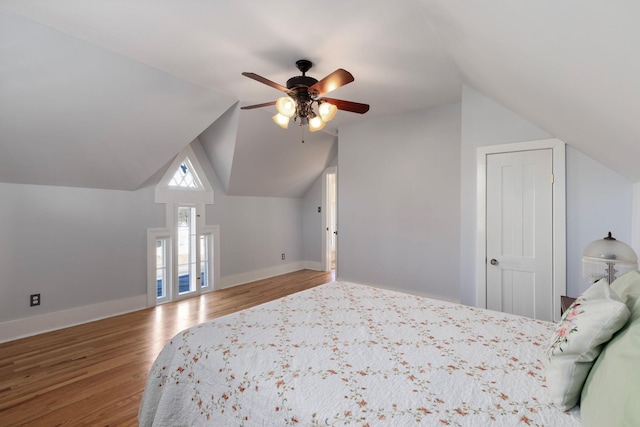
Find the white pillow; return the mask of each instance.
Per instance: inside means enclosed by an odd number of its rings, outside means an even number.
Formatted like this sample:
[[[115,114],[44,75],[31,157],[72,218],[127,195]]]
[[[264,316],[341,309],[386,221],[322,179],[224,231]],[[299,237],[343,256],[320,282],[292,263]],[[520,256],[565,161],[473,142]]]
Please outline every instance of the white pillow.
[[[548,389],[552,402],[564,411],[571,409],[578,403],[583,385],[594,362],[600,353],[605,343],[611,339],[614,333],[624,326],[629,316],[629,310],[615,292],[611,291],[606,280],[601,279],[584,292],[564,313],[547,349],[548,358],[546,377]]]

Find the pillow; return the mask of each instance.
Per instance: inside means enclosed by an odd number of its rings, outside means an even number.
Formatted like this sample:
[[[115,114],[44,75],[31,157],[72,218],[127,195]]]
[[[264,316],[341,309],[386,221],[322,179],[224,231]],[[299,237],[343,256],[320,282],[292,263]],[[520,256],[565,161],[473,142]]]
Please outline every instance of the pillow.
[[[640,297],[640,273],[637,271],[630,271],[612,282],[611,289],[615,291],[623,302],[625,302],[629,310],[632,311],[636,302]]]
[[[601,279],[584,292],[564,313],[547,349],[548,358],[546,378],[548,389],[552,402],[564,411],[569,410],[577,404],[580,397],[581,390],[594,361],[598,356],[604,343],[610,340],[613,334],[624,326],[629,316],[629,311],[615,292],[611,291],[606,280]]]
[[[582,422],[584,426],[640,426],[640,360],[640,301],[636,301],[632,309],[631,320],[605,347],[591,370],[583,387],[580,406]]]

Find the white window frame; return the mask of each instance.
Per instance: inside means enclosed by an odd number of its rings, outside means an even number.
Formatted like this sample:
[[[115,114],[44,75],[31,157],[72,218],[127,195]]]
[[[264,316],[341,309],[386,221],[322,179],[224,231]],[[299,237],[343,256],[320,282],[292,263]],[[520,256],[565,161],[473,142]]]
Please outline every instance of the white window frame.
[[[213,291],[220,282],[220,259],[219,255],[220,247],[220,229],[219,225],[204,225],[198,234],[198,238],[204,235],[211,235],[213,240],[213,256],[210,262],[210,269],[214,271],[208,271],[206,277],[208,277],[210,281],[209,287],[203,288],[202,283],[200,283],[201,294],[202,293]]]
[[[147,300],[149,307],[168,301],[176,301],[195,296],[214,290],[219,282],[220,272],[220,251],[219,247],[220,233],[218,225],[206,225],[206,205],[213,204],[214,192],[191,146],[187,146],[182,152],[178,154],[165,173],[155,189],[155,203],[165,203],[166,221],[166,227],[148,230],[147,245],[148,258],[147,275]],[[179,281],[177,263],[178,243],[176,222],[178,206],[190,206],[196,208],[196,271],[198,279],[195,291],[180,295],[178,291]],[[168,238],[170,243],[168,266],[169,282],[167,286],[169,290],[167,298],[157,299],[156,264],[156,242],[157,238]],[[210,263],[214,273],[208,272],[211,282],[209,287],[202,288],[200,278],[200,246],[199,239],[202,234],[211,234],[213,238],[213,258]],[[193,167],[191,171],[202,188],[169,187],[169,184],[177,169],[184,162]]]
[[[155,189],[155,203],[170,203],[174,202],[191,203],[197,203],[214,204],[214,191],[207,179],[204,170],[200,164],[191,146],[187,146],[174,160],[168,168],[160,182]],[[191,171],[202,186],[202,189],[196,188],[172,187],[168,185],[173,177],[176,170],[186,160],[192,167]]]
[[[173,273],[171,277],[172,293],[171,301],[176,301],[196,296],[200,294],[200,267],[198,261],[200,257],[200,249],[197,241],[195,245],[195,254],[193,254],[196,261],[195,266],[196,284],[194,290],[181,294],[179,292],[179,278],[178,257],[179,251],[178,247],[179,243],[179,239],[177,235],[177,226],[176,219],[178,215],[178,209],[181,207],[195,208],[196,219],[195,228],[195,235],[197,240],[199,238],[202,219],[204,216],[205,208],[204,204],[180,203],[168,203],[167,206],[172,208],[172,215],[167,215],[167,219],[171,218],[171,227],[172,233],[175,237],[173,240],[173,246],[172,250],[175,255],[173,258]]]
[[[172,260],[173,257],[172,250],[173,245],[170,230],[166,228],[147,229],[147,246],[148,250],[147,259],[147,306],[152,307],[156,305],[170,301],[171,296],[172,274],[173,265]],[[157,298],[156,255],[156,242],[160,239],[164,239],[168,240],[167,269],[167,276],[168,280],[167,287],[167,295],[163,298]]]

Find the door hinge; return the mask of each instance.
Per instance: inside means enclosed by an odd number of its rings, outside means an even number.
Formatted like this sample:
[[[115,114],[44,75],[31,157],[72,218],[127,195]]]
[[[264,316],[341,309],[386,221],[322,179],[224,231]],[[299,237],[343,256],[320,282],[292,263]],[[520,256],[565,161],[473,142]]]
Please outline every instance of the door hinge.
[[[550,183],[553,184],[554,184],[554,176],[555,175],[551,174],[550,179]]]

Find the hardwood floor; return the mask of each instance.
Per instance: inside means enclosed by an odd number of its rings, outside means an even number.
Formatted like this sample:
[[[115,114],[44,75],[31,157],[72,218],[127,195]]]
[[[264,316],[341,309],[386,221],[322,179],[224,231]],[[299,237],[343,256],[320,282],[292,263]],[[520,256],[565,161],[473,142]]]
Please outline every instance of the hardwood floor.
[[[149,369],[165,342],[181,330],[196,324],[331,281],[332,272],[301,271],[213,292],[185,300],[31,337],[0,344],[0,426],[40,426],[137,425],[137,413]]]

